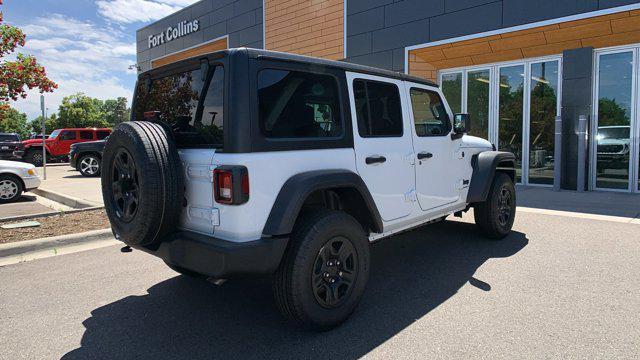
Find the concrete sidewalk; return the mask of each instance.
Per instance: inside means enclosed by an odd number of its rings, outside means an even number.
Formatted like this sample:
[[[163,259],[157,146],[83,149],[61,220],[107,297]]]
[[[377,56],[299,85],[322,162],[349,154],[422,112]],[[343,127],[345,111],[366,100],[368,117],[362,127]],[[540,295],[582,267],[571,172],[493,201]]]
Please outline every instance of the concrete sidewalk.
[[[47,166],[47,180],[43,180],[43,182],[39,189],[62,195],[72,199],[76,199],[86,204],[82,207],[95,206],[103,206],[100,177],[91,178],[83,177],[79,172],[74,170],[67,164],[54,164]],[[37,169],[41,177],[43,173],[43,167]]]
[[[628,218],[631,219],[640,218],[640,194],[636,194],[613,192],[592,191],[588,192],[564,191],[555,192],[551,188],[539,187],[533,187],[517,186],[517,206],[523,207],[552,210],[611,216]]]

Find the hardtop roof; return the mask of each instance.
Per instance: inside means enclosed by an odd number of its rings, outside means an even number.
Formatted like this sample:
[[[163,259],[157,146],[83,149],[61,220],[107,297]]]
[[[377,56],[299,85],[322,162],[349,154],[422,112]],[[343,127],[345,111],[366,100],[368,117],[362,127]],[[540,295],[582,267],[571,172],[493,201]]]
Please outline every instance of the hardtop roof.
[[[206,55],[200,55],[179,61],[177,64],[184,62],[191,62],[197,58],[210,57],[220,57],[222,54],[232,56],[236,54],[241,54],[256,59],[260,58],[301,63],[335,68],[347,71],[367,74],[413,82],[423,84],[428,86],[439,87],[436,83],[422,78],[398,72],[342,61],[338,61],[274,51],[251,48],[231,48],[210,53]],[[165,68],[171,68],[176,66],[176,62],[141,74],[141,76],[153,71]]]

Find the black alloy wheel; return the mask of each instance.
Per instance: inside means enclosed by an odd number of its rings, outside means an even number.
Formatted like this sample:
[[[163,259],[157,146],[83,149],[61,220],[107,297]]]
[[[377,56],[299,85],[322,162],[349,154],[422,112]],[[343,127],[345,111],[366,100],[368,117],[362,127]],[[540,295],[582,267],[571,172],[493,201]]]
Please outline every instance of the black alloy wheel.
[[[113,159],[112,164],[113,184],[112,182],[113,195],[116,207],[116,216],[121,220],[128,223],[134,219],[137,212],[139,201],[139,181],[136,166],[132,156],[126,149],[122,148],[117,151],[116,155]]]
[[[319,251],[314,264],[311,282],[313,285],[313,292],[316,299],[321,306],[327,308],[334,308],[340,306],[348,297],[357,278],[358,270],[358,259],[356,250],[350,240],[344,237],[335,237],[327,242]]]
[[[498,198],[498,220],[501,227],[508,227],[510,223],[512,214],[512,208],[514,205],[512,201],[513,197],[509,188],[505,186],[499,189]]]

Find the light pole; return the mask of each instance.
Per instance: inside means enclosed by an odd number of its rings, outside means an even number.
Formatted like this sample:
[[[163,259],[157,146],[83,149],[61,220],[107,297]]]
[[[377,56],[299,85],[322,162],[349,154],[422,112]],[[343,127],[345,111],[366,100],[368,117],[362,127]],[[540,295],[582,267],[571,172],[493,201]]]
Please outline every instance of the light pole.
[[[42,121],[42,125],[41,123],[42,131],[42,149],[43,169],[43,180],[46,180],[46,140],[45,142],[46,136],[46,112],[44,95],[41,95],[41,99]]]

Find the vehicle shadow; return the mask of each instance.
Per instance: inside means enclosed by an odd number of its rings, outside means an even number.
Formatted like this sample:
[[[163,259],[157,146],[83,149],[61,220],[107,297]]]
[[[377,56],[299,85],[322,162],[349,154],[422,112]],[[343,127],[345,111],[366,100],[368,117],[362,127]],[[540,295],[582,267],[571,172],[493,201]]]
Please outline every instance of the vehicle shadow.
[[[194,359],[207,358],[357,358],[366,354],[456,294],[459,288],[468,282],[484,291],[490,291],[490,284],[471,277],[487,259],[508,257],[518,252],[529,243],[524,233],[514,232],[504,241],[488,241],[481,238],[473,224],[445,221],[374,244],[372,248],[372,270],[367,290],[362,302],[351,318],[339,328],[323,333],[310,332],[293,326],[280,318],[271,296],[269,280],[265,279],[233,279],[221,287],[179,275],[148,288],[148,295],[127,297],[93,310],[90,317],[82,323],[86,328],[80,347],[65,355],[63,359],[110,358],[163,359],[184,358]]]

